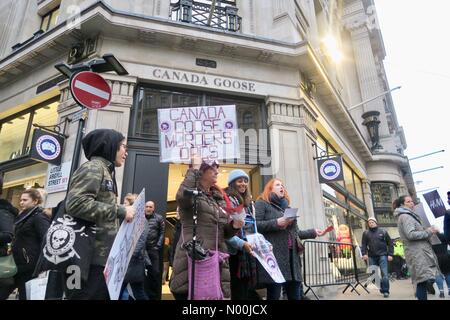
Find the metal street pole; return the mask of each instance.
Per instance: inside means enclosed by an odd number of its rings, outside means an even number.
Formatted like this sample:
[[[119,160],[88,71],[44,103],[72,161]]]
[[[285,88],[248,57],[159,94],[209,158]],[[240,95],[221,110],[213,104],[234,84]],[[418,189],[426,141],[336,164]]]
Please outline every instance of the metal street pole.
[[[415,160],[421,158],[436,154],[438,153],[445,152],[444,148],[443,150],[441,150],[430,153],[415,157],[409,159],[409,161]]]
[[[350,111],[360,106],[372,101],[389,93],[395,90],[397,90],[401,88],[401,86],[399,86],[392,89],[386,91],[374,97],[364,101],[355,105],[350,107],[351,108],[347,108],[348,111]]]
[[[411,174],[416,174],[430,171],[444,168],[444,166],[440,166],[438,167],[432,168],[419,171],[415,172],[414,172]]]

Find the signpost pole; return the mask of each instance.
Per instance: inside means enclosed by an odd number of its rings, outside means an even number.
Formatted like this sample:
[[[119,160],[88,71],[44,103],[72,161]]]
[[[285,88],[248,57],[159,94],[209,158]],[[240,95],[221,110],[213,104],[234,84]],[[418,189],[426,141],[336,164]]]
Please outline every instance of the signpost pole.
[[[84,112],[83,116],[78,120],[78,127],[74,150],[72,158],[72,162],[70,172],[69,184],[72,177],[73,172],[78,168],[80,160],[80,155],[81,151],[82,141],[87,115],[87,110],[83,110]]]

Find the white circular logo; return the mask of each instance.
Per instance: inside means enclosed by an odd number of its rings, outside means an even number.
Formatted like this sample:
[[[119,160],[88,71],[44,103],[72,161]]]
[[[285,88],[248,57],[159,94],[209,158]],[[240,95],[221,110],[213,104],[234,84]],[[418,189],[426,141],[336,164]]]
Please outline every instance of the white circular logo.
[[[333,180],[337,178],[340,175],[341,171],[341,167],[337,161],[333,160],[326,160],[320,167],[320,173],[323,178],[327,180]]]
[[[38,153],[43,159],[48,160],[52,160],[57,159],[61,152],[60,142],[55,137],[48,135],[43,135],[37,139],[36,146],[37,151]]]

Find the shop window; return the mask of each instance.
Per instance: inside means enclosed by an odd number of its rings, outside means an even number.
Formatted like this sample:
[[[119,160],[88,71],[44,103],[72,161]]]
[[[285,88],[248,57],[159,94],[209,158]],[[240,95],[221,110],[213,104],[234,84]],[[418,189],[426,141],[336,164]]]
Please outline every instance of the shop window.
[[[54,27],[58,22],[58,18],[60,13],[60,9],[61,8],[57,7],[43,16],[42,19],[40,29],[44,31],[47,31]]]
[[[11,160],[27,155],[30,152],[33,129],[32,124],[38,124],[44,126],[54,126],[57,122],[57,97],[53,101],[31,108],[27,111],[0,121],[0,162]]]
[[[252,128],[257,130],[261,128],[262,123],[259,103],[249,102],[244,100],[222,97],[211,96],[207,95],[188,92],[180,92],[147,88],[140,88],[137,106],[132,110],[132,120],[135,124],[130,126],[132,129],[131,136],[155,139],[155,141],[158,137],[157,118],[157,110],[162,108],[189,107],[223,105],[236,105],[237,109],[237,118],[239,128],[246,129]]]
[[[25,114],[15,118],[2,123],[0,131],[0,162],[1,162],[17,158],[24,155],[23,145],[27,134],[28,127],[30,116],[30,114]]]
[[[344,161],[344,174],[345,188],[351,193],[355,195],[356,194],[355,189],[353,178],[353,173],[349,166]]]
[[[357,198],[364,202],[363,188],[362,184],[362,180],[355,174],[354,173],[354,178],[356,194]]]
[[[374,207],[379,208],[391,208],[393,202],[398,196],[398,192],[395,184],[391,183],[375,183],[375,182],[371,184],[371,186],[374,204]]]

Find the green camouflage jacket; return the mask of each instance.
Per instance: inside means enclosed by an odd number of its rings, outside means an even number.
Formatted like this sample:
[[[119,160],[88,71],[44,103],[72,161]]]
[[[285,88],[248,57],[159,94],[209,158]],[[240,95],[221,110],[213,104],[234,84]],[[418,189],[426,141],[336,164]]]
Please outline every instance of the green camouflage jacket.
[[[114,192],[114,187],[111,173],[113,164],[106,160],[100,157],[92,157],[91,160],[83,164],[73,175],[66,201],[66,212],[70,215],[96,224],[95,250],[92,265],[105,265],[115,237],[118,231],[116,221],[117,218],[123,220],[126,213],[126,208],[117,204],[117,198]]]

